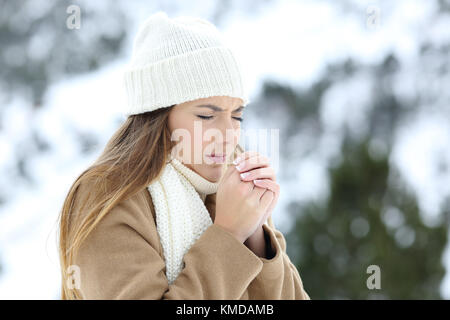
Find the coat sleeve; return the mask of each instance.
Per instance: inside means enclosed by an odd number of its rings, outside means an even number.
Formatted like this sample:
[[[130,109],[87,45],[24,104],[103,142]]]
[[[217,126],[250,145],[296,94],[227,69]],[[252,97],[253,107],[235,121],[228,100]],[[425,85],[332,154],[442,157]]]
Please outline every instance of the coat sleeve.
[[[149,213],[145,197],[142,193],[122,202],[106,215],[84,241],[75,260],[81,273],[79,290],[84,299],[150,299],[154,300],[207,299],[239,299],[247,289],[250,283],[262,269],[263,263],[256,255],[230,233],[218,225],[213,224],[205,231],[184,256],[185,267],[174,282],[169,286],[165,272],[165,262],[161,254],[161,247],[154,220]]]
[[[309,296],[304,289],[302,281],[298,271],[294,264],[290,260],[286,252],[286,242],[282,233],[275,228],[271,216],[263,226],[265,234],[268,239],[267,245],[271,247],[274,255],[271,259],[259,258],[263,263],[262,269],[252,282],[249,288],[250,297],[257,297],[257,299],[306,300],[310,300]]]

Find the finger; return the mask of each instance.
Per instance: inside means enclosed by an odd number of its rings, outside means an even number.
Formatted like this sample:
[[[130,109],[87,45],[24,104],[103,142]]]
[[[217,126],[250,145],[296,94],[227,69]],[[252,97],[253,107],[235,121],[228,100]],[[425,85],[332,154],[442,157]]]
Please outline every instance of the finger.
[[[235,174],[239,174],[239,172],[235,167],[234,165],[228,165],[226,170],[222,177],[223,181],[224,180],[228,178],[232,175]]]
[[[261,200],[261,198],[266,191],[267,190],[266,188],[262,188],[257,186],[255,186],[251,193],[251,196],[253,200],[259,203]]]
[[[237,165],[238,164],[242,161],[247,159],[253,156],[258,155],[258,152],[256,151],[246,151],[242,153],[233,161],[233,164]]]
[[[220,179],[220,183],[223,183],[224,181],[228,180],[234,170],[235,172],[236,170],[233,166],[229,166],[225,169],[223,169],[223,173]]]
[[[268,208],[267,209],[268,217],[271,214],[276,204],[277,204],[278,196],[277,194],[274,194],[274,196]]]
[[[268,179],[263,179],[265,180],[254,180],[253,183],[258,186],[267,188],[268,189],[274,192],[275,196],[274,199],[275,203],[273,204],[274,206],[279,197],[280,192],[280,188],[279,184],[275,182]]]
[[[265,191],[261,198],[260,205],[261,205],[263,210],[266,212],[266,211],[270,205],[274,197],[274,192],[268,189],[266,189],[266,193]]]
[[[240,174],[240,178],[244,181],[249,181],[257,179],[269,179],[273,181],[277,180],[276,179],[276,176],[274,171],[273,168],[269,167],[264,167],[266,168],[261,168],[253,169],[249,171],[241,173]]]
[[[242,188],[245,192],[246,194],[250,196],[252,191],[256,188],[256,186],[250,182],[247,182],[239,180],[238,183],[237,187],[240,188]]]
[[[260,227],[265,223],[266,223],[267,220],[271,213],[269,210],[266,210],[264,214],[260,220],[258,224],[258,227]]]
[[[271,190],[275,193],[279,193],[280,189],[280,188],[279,184],[269,179],[256,179],[252,181],[254,184],[260,187],[267,188]]]
[[[272,212],[278,200],[280,192],[280,187],[277,183],[267,179],[263,180],[254,180],[255,185],[268,188],[274,192],[274,197],[272,201],[267,210],[270,214]]]
[[[252,183],[240,181],[237,185],[233,186],[233,189],[237,191],[239,194],[245,198],[252,197],[252,193],[255,188],[256,188]]]
[[[272,213],[273,212],[269,209],[268,209],[265,214],[262,221],[261,220],[261,225],[264,225],[262,224],[267,223],[268,226],[268,224],[267,220],[268,220]],[[273,204],[273,199],[272,202]]]
[[[266,157],[262,155],[257,152],[254,152],[250,153],[246,155],[246,156],[237,163],[238,166],[243,163],[245,162],[251,164],[257,164],[259,158],[261,157],[265,157],[267,162],[269,162],[269,159]]]
[[[270,166],[270,160],[268,157],[261,155],[257,155],[253,156],[242,161],[237,165],[236,164],[236,169],[240,171],[240,172],[244,172],[252,169],[262,167],[266,167]]]
[[[246,181],[241,178],[240,175],[239,171],[234,168],[234,170],[232,170],[232,171],[229,176],[231,176],[228,178],[231,178],[233,182],[233,183],[248,182],[252,182],[250,181]]]

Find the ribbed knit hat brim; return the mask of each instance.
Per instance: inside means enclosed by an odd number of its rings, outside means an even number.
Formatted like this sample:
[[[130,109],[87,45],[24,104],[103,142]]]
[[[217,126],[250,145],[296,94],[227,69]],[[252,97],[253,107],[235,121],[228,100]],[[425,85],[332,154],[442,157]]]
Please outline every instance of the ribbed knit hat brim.
[[[139,30],[134,43],[132,60],[129,67],[125,70],[124,79],[128,102],[125,114],[130,115],[146,112],[193,100],[215,96],[227,96],[241,98],[244,106],[250,102],[242,75],[242,65],[230,48],[226,46],[218,31],[210,22],[198,18],[182,17],[171,19],[163,12],[158,12],[146,20]]]

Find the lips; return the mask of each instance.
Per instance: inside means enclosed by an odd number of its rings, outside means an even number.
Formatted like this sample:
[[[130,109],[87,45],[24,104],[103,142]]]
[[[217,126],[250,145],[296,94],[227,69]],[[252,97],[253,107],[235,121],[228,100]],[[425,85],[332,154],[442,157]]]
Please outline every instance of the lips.
[[[217,163],[224,163],[226,159],[226,155],[220,155],[213,154],[206,156],[214,162]]]

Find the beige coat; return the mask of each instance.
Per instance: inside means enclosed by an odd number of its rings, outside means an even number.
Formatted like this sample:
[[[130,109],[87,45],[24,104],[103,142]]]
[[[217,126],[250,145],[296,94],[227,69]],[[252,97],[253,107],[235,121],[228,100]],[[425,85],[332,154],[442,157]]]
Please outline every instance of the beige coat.
[[[286,242],[282,233],[275,228],[271,217],[263,227],[275,256],[271,259],[260,258],[222,227],[214,224],[207,229],[184,256],[185,266],[173,284],[169,286],[165,273],[165,263],[162,248],[156,226],[155,212],[149,191],[145,188],[118,205],[104,217],[83,243],[74,262],[80,269],[80,290],[84,299],[221,299],[245,300],[266,299],[310,299],[304,288],[298,271],[286,253]],[[80,185],[75,203],[72,226],[77,224],[77,218],[83,217],[83,213],[77,214],[78,205],[89,195],[89,188]],[[206,197],[205,204],[214,222],[215,206],[215,193]]]

